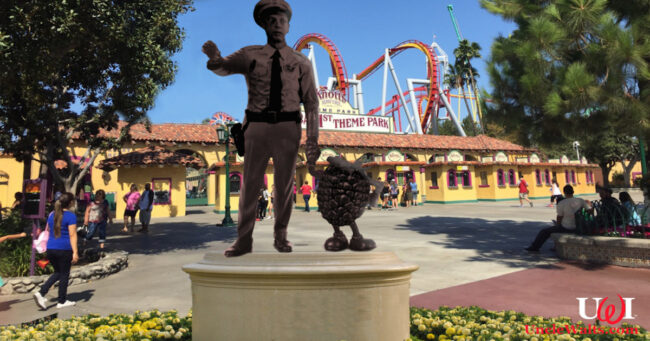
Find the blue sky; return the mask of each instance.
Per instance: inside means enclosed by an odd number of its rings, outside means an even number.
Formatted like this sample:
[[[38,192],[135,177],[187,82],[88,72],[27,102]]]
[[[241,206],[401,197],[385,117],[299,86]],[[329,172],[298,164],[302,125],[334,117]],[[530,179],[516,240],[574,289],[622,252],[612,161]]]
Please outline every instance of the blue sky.
[[[411,0],[399,1],[335,0],[321,1],[295,0],[289,2],[293,9],[290,30],[286,40],[291,47],[302,36],[309,33],[319,33],[326,36],[338,47],[350,77],[364,69],[384,53],[384,49],[393,47],[406,40],[419,40],[427,44],[435,40],[453,59],[453,50],[459,44],[446,6],[452,3],[463,38],[477,42],[482,46],[483,60],[473,62],[481,74],[479,87],[489,88],[489,80],[485,71],[485,62],[494,39],[500,35],[507,35],[515,28],[514,24],[504,21],[480,8],[478,1],[468,0]],[[253,22],[252,12],[257,0],[196,0],[194,6],[196,10],[180,17],[180,25],[185,29],[186,35],[182,50],[173,57],[178,66],[175,82],[158,95],[155,106],[148,114],[153,123],[199,123],[216,112],[223,111],[241,121],[247,101],[246,86],[243,75],[235,75],[224,77],[217,76],[206,69],[207,57],[201,53],[201,46],[207,40],[213,40],[225,56],[246,45],[266,43],[264,31]],[[393,62],[403,90],[406,90],[406,78],[427,78],[423,53],[410,49],[393,58]],[[381,69],[363,82],[365,110],[381,105],[381,97],[383,70]],[[315,50],[320,83],[325,86],[327,78],[333,76],[326,51],[317,46]],[[388,96],[398,93],[391,81],[388,86]]]

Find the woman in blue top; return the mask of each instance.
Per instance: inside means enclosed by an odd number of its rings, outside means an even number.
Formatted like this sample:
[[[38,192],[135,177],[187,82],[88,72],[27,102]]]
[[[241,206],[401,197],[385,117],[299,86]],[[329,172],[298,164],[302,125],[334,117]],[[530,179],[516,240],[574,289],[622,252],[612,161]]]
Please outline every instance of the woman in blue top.
[[[628,226],[637,226],[641,225],[640,218],[635,208],[635,204],[628,192],[619,192],[619,199],[620,201],[627,211],[629,217]]]
[[[77,237],[76,228],[76,216],[74,212],[74,195],[70,193],[63,193],[55,203],[55,210],[48,216],[46,229],[49,229],[49,238],[47,244],[47,258],[56,270],[33,296],[37,305],[43,309],[47,309],[46,305],[47,299],[44,297],[55,282],[59,281],[58,294],[58,301],[57,308],[62,308],[75,305],[75,302],[66,300],[68,284],[71,266],[78,261]]]

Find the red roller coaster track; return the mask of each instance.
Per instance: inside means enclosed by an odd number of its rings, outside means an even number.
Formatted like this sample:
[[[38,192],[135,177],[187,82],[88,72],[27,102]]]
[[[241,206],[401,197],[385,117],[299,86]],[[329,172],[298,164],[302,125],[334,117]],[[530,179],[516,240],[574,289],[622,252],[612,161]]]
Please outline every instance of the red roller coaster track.
[[[417,113],[420,118],[420,123],[423,130],[425,129],[428,122],[432,115],[435,104],[439,101],[437,58],[436,54],[431,47],[419,41],[414,40],[410,40],[399,44],[395,47],[388,50],[389,56],[394,56],[407,49],[414,48],[419,50],[425,54],[427,62],[427,78],[430,83],[426,96],[418,95],[421,104],[423,97],[427,102],[424,111],[421,105],[418,106],[420,112]],[[299,51],[307,47],[308,43],[315,43],[324,48],[329,55],[333,74],[336,78],[337,82],[337,90],[349,95],[347,90],[349,86],[347,79],[347,71],[340,53],[332,41],[323,35],[314,33],[303,35],[293,47]],[[357,75],[357,79],[362,80],[366,78],[377,70],[384,64],[385,57],[383,55]],[[398,102],[398,109],[402,104],[394,99],[387,102],[386,106],[394,106],[395,102]],[[366,114],[373,114],[377,112],[379,108],[375,108]]]
[[[347,82],[347,71],[340,53],[333,42],[323,35],[315,33],[310,33],[302,37],[295,43],[294,48],[295,50],[300,51],[307,47],[308,43],[316,43],[325,49],[329,55],[333,74],[336,78],[337,82],[337,90],[341,91],[343,94],[347,94],[347,89],[349,85]]]

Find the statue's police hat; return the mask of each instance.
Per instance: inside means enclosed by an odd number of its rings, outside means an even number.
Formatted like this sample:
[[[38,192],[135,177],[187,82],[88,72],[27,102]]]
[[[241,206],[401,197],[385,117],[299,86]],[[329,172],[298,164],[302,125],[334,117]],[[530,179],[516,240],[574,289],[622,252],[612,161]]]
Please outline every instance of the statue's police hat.
[[[253,14],[255,22],[261,27],[263,23],[263,17],[264,13],[270,9],[274,8],[278,9],[286,14],[290,21],[292,14],[291,8],[287,2],[283,0],[260,0],[256,5],[254,9],[254,13]]]

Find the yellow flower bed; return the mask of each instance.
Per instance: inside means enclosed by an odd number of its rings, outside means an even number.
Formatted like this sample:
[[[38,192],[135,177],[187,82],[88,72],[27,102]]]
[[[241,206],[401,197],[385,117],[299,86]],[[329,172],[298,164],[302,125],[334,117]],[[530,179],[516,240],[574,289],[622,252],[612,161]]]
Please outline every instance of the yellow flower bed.
[[[475,307],[458,307],[454,308],[442,307],[434,311],[416,308],[411,308],[410,317],[411,323],[410,327],[411,341],[435,340],[440,341],[516,341],[520,340],[539,341],[559,340],[564,341],[584,341],[609,340],[614,341],[635,340],[650,340],[650,333],[637,325],[623,325],[617,328],[618,332],[611,334],[609,327],[585,325],[581,322],[574,323],[568,317],[548,318],[530,316],[512,311],[490,311]],[[66,341],[115,340],[191,340],[192,312],[185,317],[179,317],[176,311],[162,312],[154,310],[146,312],[136,311],[133,315],[115,314],[104,317],[94,314],[62,320],[57,319],[32,326],[19,327],[15,326],[0,327],[0,341],[17,340],[62,340]],[[549,333],[536,333],[544,329]]]
[[[411,323],[410,327],[411,341],[431,340],[448,341],[514,341],[522,340],[539,341],[561,340],[574,341],[609,340],[613,341],[634,340],[650,340],[650,333],[637,325],[630,325],[624,324],[619,327],[612,327],[601,325],[586,325],[581,322],[572,322],[569,317],[547,318],[536,316],[530,316],[512,311],[490,311],[477,307],[442,307],[434,311],[411,307],[410,316]]]
[[[92,314],[81,317],[73,317],[67,320],[57,319],[32,326],[18,327],[14,326],[0,327],[0,341],[19,340],[54,340],[75,341],[108,340],[191,340],[192,312],[185,317],[179,317],[176,311],[161,312],[156,310],[145,312],[136,311],[133,315],[123,314],[114,314],[104,317]]]

